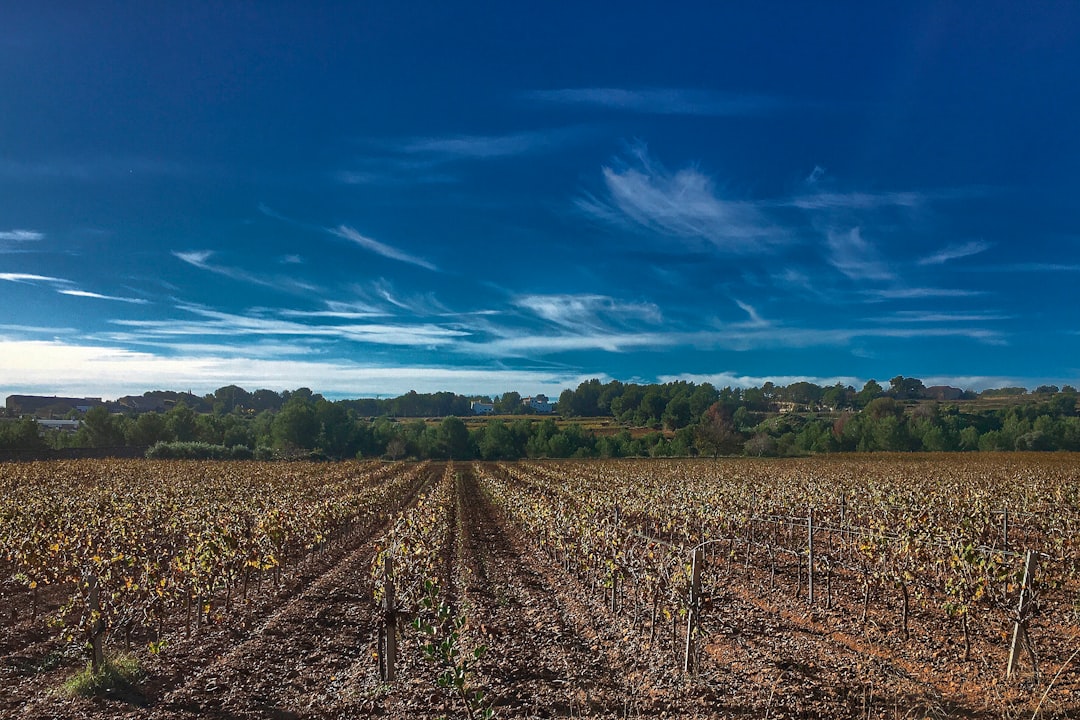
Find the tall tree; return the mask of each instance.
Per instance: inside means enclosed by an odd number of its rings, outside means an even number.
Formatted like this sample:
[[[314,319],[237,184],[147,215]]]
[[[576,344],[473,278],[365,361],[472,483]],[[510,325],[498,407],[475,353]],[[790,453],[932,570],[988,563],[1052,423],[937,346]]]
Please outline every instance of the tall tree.
[[[697,427],[695,443],[700,453],[715,458],[721,454],[727,454],[735,451],[743,440],[736,431],[733,423],[722,403],[716,402],[707,409]]]

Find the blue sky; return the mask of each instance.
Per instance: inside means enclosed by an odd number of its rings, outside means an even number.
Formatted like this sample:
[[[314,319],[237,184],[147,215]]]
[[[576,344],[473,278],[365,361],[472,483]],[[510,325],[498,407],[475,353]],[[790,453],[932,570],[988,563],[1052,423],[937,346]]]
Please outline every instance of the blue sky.
[[[554,394],[587,378],[738,384],[883,380],[899,374],[976,389],[1011,384],[1080,383],[1078,160],[1080,156],[1080,5],[1073,3],[662,3],[646,6],[591,4],[324,3],[41,3],[0,9],[0,391],[114,396],[159,388],[207,392],[226,384],[282,389],[306,386],[332,397],[429,392]]]

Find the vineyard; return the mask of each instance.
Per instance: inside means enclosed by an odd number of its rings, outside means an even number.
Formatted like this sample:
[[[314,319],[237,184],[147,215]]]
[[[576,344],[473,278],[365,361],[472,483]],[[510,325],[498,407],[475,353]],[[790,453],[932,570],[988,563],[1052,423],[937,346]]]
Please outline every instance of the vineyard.
[[[1074,717],[1080,705],[1080,458],[1058,454],[870,455],[785,460],[537,461],[514,463],[287,463],[164,461],[80,461],[0,465],[0,717],[119,716],[174,717],[729,717]],[[129,683],[83,696],[63,691],[64,681],[87,665],[102,669],[123,656],[140,668]]]

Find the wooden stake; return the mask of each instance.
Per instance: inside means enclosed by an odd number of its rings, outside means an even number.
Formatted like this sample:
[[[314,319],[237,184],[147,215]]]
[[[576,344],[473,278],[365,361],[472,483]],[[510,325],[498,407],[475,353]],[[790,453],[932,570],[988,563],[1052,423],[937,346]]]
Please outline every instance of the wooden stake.
[[[383,645],[384,655],[382,667],[383,680],[389,682],[396,680],[396,650],[397,628],[395,587],[393,580],[393,560],[388,554],[384,559],[384,632]]]
[[[808,532],[808,604],[814,605],[814,532],[813,509],[811,506],[808,510],[807,524]]]
[[[694,631],[698,622],[698,613],[700,602],[700,578],[703,562],[703,551],[700,546],[694,549],[692,564],[692,576],[689,605],[687,616],[687,627],[683,670],[687,673],[692,672],[694,649]]]
[[[1038,670],[1037,661],[1027,629],[1027,623],[1031,593],[1033,589],[1036,556],[1033,551],[1028,550],[1025,555],[1024,575],[1019,597],[1017,617],[1014,623],[1013,636],[1007,666],[1007,677],[1011,677],[1020,655],[1021,647],[1027,651],[1032,662],[1034,674],[1038,677]]]
[[[99,581],[96,574],[90,573],[88,580],[88,608],[90,612],[89,638],[91,647],[92,672],[97,673],[102,669],[104,663],[103,650],[103,637],[104,623],[101,617]]]

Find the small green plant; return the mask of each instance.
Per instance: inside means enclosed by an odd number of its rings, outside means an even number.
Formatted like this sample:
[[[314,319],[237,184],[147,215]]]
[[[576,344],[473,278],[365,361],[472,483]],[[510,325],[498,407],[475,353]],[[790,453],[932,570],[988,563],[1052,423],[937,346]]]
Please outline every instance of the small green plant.
[[[448,604],[440,601],[438,597],[438,588],[435,582],[428,579],[425,583],[425,596],[421,602],[422,612],[411,624],[420,634],[420,648],[425,658],[440,670],[436,683],[450,695],[451,699],[461,703],[469,720],[488,720],[494,717],[494,711],[482,690],[471,690],[468,685],[470,671],[486,652],[486,646],[481,645],[468,652],[463,652],[461,645],[461,632],[468,621],[464,614],[456,615]]]
[[[106,693],[139,697],[138,683],[142,680],[144,674],[135,658],[124,653],[113,657],[106,657],[104,662],[98,670],[94,671],[90,662],[86,664],[85,668],[65,681],[62,686],[62,692],[69,696],[91,696]]]

